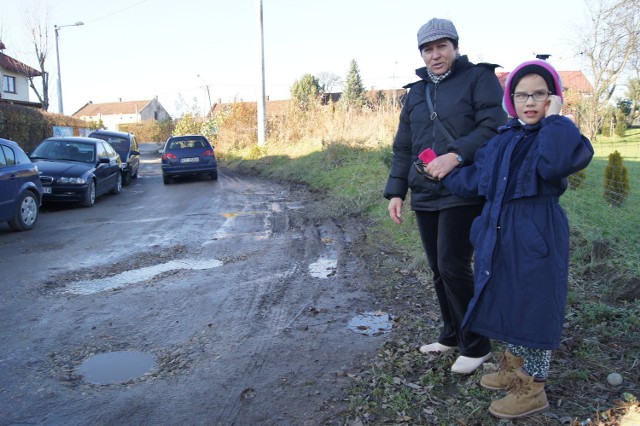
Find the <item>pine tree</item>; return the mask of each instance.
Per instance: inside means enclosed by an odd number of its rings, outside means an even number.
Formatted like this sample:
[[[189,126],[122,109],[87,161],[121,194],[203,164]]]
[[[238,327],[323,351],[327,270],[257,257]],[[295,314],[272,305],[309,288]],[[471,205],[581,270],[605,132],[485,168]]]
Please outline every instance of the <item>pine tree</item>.
[[[627,169],[623,164],[623,160],[621,154],[616,150],[608,156],[608,163],[605,169],[604,184],[604,199],[610,204],[615,207],[619,207],[623,205],[630,191],[630,180]]]
[[[295,81],[291,88],[291,98],[296,101],[301,109],[306,110],[316,101],[320,90],[320,84],[318,78],[317,78],[310,74],[304,74],[301,79]]]
[[[343,92],[340,101],[347,109],[351,109],[355,108],[358,109],[364,107],[367,103],[365,93],[365,89],[362,82],[359,69],[355,60],[356,59],[352,59],[347,76]]]

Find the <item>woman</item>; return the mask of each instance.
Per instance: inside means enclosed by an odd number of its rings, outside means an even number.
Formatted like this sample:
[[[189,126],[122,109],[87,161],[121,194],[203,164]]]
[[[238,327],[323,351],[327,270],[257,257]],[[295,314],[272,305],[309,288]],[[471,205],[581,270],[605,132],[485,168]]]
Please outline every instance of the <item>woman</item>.
[[[502,108],[502,89],[494,71],[497,64],[472,64],[467,57],[459,55],[457,30],[450,20],[433,18],[418,30],[418,48],[426,66],[415,71],[420,80],[407,86],[409,93],[401,111],[399,126],[393,144],[393,160],[384,195],[389,201],[388,211],[392,220],[398,224],[402,223],[402,207],[407,193],[411,188],[411,207],[415,214],[424,249],[432,272],[443,324],[437,341],[419,348],[423,353],[448,351],[457,348],[461,353],[451,368],[454,373],[469,374],[479,367],[490,355],[491,347],[489,339],[472,332],[462,332],[461,325],[469,302],[473,296],[472,247],[469,241],[469,231],[473,219],[480,214],[483,202],[481,198],[461,198],[449,192],[439,181],[455,168],[470,164],[478,148],[496,134],[499,126],[506,123],[506,115]],[[427,148],[431,148],[437,156],[429,165],[430,177],[417,157]]]

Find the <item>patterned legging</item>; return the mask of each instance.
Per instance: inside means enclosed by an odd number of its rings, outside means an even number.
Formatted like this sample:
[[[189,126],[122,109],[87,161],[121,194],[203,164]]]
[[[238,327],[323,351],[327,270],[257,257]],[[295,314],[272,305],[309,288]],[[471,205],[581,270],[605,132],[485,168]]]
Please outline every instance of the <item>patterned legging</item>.
[[[517,345],[508,344],[509,351],[516,356],[524,358],[524,370],[532,376],[539,379],[545,379],[547,378],[550,366],[551,354],[552,350],[535,349]]]

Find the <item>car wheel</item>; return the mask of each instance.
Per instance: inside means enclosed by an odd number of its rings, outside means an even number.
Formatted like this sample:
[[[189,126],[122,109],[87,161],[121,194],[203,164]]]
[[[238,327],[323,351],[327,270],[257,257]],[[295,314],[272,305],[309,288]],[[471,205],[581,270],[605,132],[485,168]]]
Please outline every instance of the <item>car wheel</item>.
[[[127,170],[124,174],[122,181],[122,184],[125,185],[125,186],[130,184],[132,178],[131,171],[132,170]]]
[[[217,180],[218,178],[218,172],[216,171],[210,174],[212,180]]]
[[[115,186],[110,192],[111,194],[116,195],[120,193],[121,191],[123,182],[122,175],[119,171],[117,174],[117,181]]]
[[[96,195],[95,180],[91,179],[83,200],[81,204],[85,207],[91,207],[93,206],[95,202]]]
[[[8,223],[12,230],[17,231],[25,231],[33,228],[38,218],[39,212],[38,200],[32,191],[25,191],[18,200],[16,206],[16,210],[14,218],[8,222]]]
[[[171,178],[169,176],[165,175],[163,175],[163,182],[165,185],[170,183],[171,182]]]

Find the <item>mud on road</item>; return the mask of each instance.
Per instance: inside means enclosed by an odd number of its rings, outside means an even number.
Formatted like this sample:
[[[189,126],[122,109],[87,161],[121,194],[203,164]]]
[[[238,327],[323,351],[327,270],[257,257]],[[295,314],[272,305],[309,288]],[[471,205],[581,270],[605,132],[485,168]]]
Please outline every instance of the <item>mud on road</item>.
[[[222,169],[218,181],[194,178],[163,186],[156,157],[147,150],[139,177],[119,195],[101,197],[93,208],[46,207],[33,232],[13,233],[3,224],[0,228],[0,311],[1,331],[0,424],[119,424],[295,425],[340,424],[340,413],[347,408],[345,390],[362,363],[373,358],[386,336],[382,333],[360,333],[350,325],[355,316],[381,308],[367,289],[370,278],[358,249],[364,238],[364,225],[354,218],[333,218],[317,213],[323,209],[303,188],[230,174]],[[104,355],[114,355],[106,366],[90,363]],[[121,369],[134,369],[129,378],[119,376]]]

